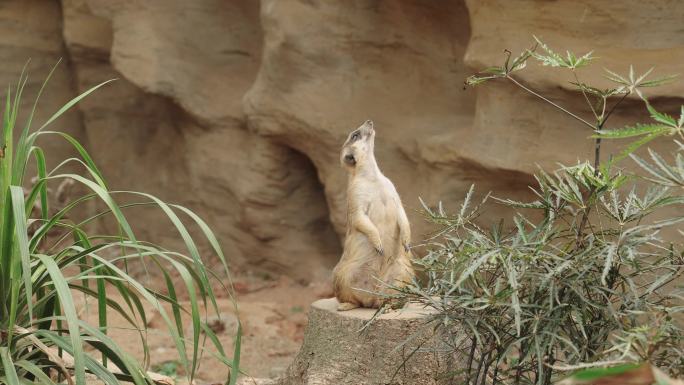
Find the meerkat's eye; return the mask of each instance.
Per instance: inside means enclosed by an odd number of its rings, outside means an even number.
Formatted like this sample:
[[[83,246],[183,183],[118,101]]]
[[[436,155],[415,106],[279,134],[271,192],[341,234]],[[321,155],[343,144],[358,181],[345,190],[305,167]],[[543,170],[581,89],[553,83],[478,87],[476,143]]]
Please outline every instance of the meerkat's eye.
[[[358,140],[360,137],[360,133],[358,132],[356,132],[352,134],[351,139],[353,141]]]

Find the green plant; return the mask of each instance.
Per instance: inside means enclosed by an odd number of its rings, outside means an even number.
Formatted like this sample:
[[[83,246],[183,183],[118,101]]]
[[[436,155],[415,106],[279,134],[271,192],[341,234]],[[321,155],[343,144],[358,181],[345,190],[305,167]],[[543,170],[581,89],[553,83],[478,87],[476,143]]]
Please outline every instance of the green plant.
[[[143,303],[148,302],[161,316],[177,348],[180,363],[191,380],[203,355],[206,336],[217,351],[211,354],[231,368],[230,383],[235,384],[238,371],[241,331],[238,327],[233,360],[228,358],[215,335],[206,325],[206,316],[201,309],[201,304],[218,309],[210,280],[212,274],[202,262],[197,244],[179,216],[185,216],[197,225],[228,273],[226,262],[216,238],[205,222],[185,207],[165,203],[149,194],[126,191],[110,191],[97,167],[82,145],[65,133],[48,131],[46,127],[85,97],[109,82],[97,85],[67,103],[41,126],[32,131],[32,121],[40,96],[50,76],[45,80],[17,140],[13,138],[27,76],[23,72],[14,90],[8,87],[2,127],[2,150],[0,160],[0,384],[57,383],[64,379],[70,384],[85,384],[86,373],[91,373],[107,384],[117,384],[121,381],[143,384],[153,383],[146,371],[149,361],[146,333],[148,317]],[[138,206],[156,206],[164,212],[188,248],[188,255],[171,251],[136,238],[124,212]],[[127,354],[108,335],[108,321],[113,313],[120,315],[139,333],[146,357],[141,362]],[[50,211],[47,185],[69,180],[82,185],[89,192],[67,203],[63,208]],[[64,160],[52,170],[47,169],[44,153],[38,143],[44,138],[67,141],[80,156]],[[129,260],[159,268],[166,282],[167,292],[159,292],[147,287],[129,274],[127,268]],[[81,320],[76,310],[75,292],[96,303],[99,325],[90,325]],[[88,225],[102,216],[111,216],[119,226],[120,235],[95,235],[88,232]],[[74,210],[91,201],[99,201],[105,209],[77,223],[68,217]],[[35,161],[37,178],[27,195],[22,188],[29,174],[30,159]],[[113,197],[123,195],[134,198],[139,202],[119,205]],[[188,335],[182,319],[183,314],[190,316],[192,333]],[[83,171],[80,175],[64,170],[67,165],[79,165]],[[182,306],[177,295],[186,291],[189,307]],[[170,272],[177,273],[184,288],[178,290]],[[84,350],[85,345],[97,352],[94,356]],[[107,294],[117,294],[123,300],[117,301]],[[32,217],[37,202],[39,211]],[[108,362],[119,368],[114,372]]]
[[[439,227],[439,231],[427,241],[427,256],[415,262],[426,273],[426,283],[416,282],[402,291],[403,295],[437,310],[430,320],[444,338],[445,350],[454,356],[461,368],[446,374],[470,384],[550,384],[559,374],[583,365],[598,366],[627,362],[647,361],[676,375],[684,373],[684,331],[681,323],[684,310],[684,293],[677,284],[684,271],[684,255],[680,246],[663,239],[661,230],[681,223],[684,218],[672,213],[671,208],[684,203],[681,190],[684,173],[681,142],[674,165],[669,165],[656,153],[650,150],[651,164],[633,154],[636,149],[660,136],[683,136],[684,112],[678,120],[654,109],[641,90],[666,83],[671,77],[648,80],[651,70],[637,77],[631,67],[627,77],[608,71],[606,76],[616,87],[600,89],[581,82],[576,70],[594,60],[591,53],[579,56],[569,52],[562,57],[537,39],[537,44],[513,60],[507,50],[505,63],[468,78],[466,85],[477,85],[497,79],[508,81],[556,108],[590,129],[588,133],[595,141],[594,159],[550,172],[536,172],[535,202],[524,202],[495,198],[496,202],[519,209],[509,228],[502,222],[490,229],[483,229],[474,222],[487,199],[472,208],[473,188],[467,195],[459,212],[450,215],[441,205],[431,207],[423,203],[427,218]],[[513,76],[535,58],[544,65],[562,68],[570,72],[570,81],[586,102],[593,117],[582,117],[530,88]],[[631,94],[643,100],[654,122],[613,130],[606,129],[606,124],[616,109]],[[637,138],[621,152],[601,163],[601,140],[619,138]],[[649,173],[637,183],[637,178],[618,167],[620,161],[630,156]],[[669,217],[663,220],[652,220],[654,211]]]
[[[621,364],[616,366],[606,367],[598,367],[579,370],[572,375],[559,382],[558,385],[608,385],[628,383],[632,385],[674,385],[681,384],[681,381],[673,379],[669,377],[658,369],[646,364]]]
[[[181,362],[175,361],[166,361],[154,366],[153,367],[154,372],[157,373],[174,378],[178,378],[178,369]]]

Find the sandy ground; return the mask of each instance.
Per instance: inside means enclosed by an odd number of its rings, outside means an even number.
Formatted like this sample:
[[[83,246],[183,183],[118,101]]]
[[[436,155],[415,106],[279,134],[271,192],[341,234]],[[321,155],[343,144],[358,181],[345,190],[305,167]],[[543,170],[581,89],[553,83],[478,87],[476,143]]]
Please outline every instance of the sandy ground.
[[[331,290],[327,284],[312,284],[304,286],[285,277],[275,279],[244,275],[233,279],[238,296],[239,318],[242,323],[243,331],[241,361],[241,369],[250,376],[258,378],[273,378],[284,372],[298,351],[301,344],[306,323],[309,305],[317,299],[331,296]],[[152,306],[146,305],[148,332],[148,342],[151,370],[173,376],[184,377],[184,372],[178,362],[178,353],[161,316]],[[227,294],[218,297],[219,317],[209,316],[210,324],[220,340],[225,351],[232,357],[234,339],[237,328],[237,320],[234,306]],[[144,356],[144,350],[138,332],[132,329],[121,316],[113,316],[109,321],[110,328],[108,334],[121,344],[125,350],[142,360]],[[223,364],[210,355],[215,349],[207,349],[201,361],[200,367],[196,374],[196,385],[206,384],[224,383],[228,370]],[[91,300],[87,305],[83,303],[79,304],[82,317],[92,324],[97,326],[96,304]],[[191,335],[191,330],[186,330],[186,334]],[[112,298],[118,299],[113,293]],[[212,344],[207,340],[207,346]]]

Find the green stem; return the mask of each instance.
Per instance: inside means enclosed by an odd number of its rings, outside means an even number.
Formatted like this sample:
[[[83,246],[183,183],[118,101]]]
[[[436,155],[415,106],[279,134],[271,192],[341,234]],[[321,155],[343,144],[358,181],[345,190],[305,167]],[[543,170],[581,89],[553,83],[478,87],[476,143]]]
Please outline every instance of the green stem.
[[[595,129],[595,132],[601,130],[616,109],[626,98],[631,92],[627,91],[611,108],[606,115],[605,110],[607,103],[605,97],[603,103],[603,109],[601,117],[597,126]],[[600,160],[601,138],[596,138],[595,143],[595,159],[594,161],[595,175],[598,175]]]
[[[601,130],[616,109],[626,98],[630,93],[628,90],[611,108],[606,115],[605,112],[606,104],[606,99],[604,98],[602,114],[597,126],[592,128],[595,132]],[[582,245],[581,236],[588,221],[588,217],[591,210],[591,206],[588,206],[584,212],[578,230],[576,244],[578,248]],[[601,142],[601,138],[596,138],[595,143],[594,175],[598,177],[600,162]],[[593,187],[589,190],[588,199],[595,193],[596,189],[597,188]]]

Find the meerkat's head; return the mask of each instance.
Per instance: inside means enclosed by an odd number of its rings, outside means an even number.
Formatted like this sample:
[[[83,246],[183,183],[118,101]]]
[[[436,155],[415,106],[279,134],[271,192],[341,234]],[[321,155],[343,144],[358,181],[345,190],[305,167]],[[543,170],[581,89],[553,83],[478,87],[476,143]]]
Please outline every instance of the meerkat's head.
[[[373,156],[375,132],[372,120],[368,120],[359,127],[350,133],[342,148],[341,155],[341,161],[342,165],[349,168],[353,168],[360,164],[364,164],[368,158],[372,158]]]

